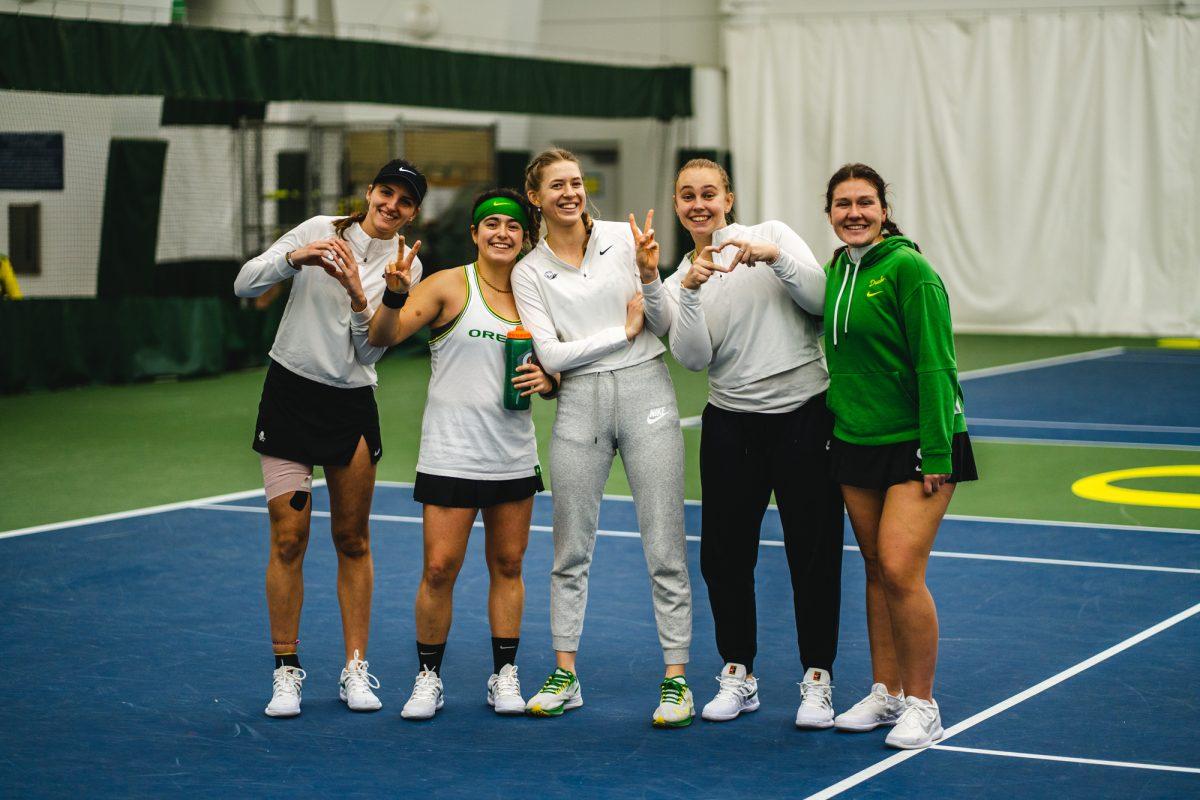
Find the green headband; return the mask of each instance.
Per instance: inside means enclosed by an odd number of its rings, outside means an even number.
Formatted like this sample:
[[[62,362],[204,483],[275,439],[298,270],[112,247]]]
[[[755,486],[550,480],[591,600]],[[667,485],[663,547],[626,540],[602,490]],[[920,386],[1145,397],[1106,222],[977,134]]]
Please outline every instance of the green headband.
[[[528,229],[528,221],[525,211],[517,201],[507,197],[500,196],[488,199],[479,204],[474,211],[473,218],[473,225],[478,226],[481,220],[494,214],[501,214],[509,216],[518,222],[523,229]]]

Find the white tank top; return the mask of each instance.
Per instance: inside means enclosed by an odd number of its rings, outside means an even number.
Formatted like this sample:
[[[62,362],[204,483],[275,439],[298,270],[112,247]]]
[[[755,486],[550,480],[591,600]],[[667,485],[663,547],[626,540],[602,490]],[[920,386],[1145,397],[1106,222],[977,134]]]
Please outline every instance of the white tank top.
[[[504,341],[508,332],[520,322],[503,318],[487,305],[479,286],[475,264],[460,267],[466,280],[467,298],[461,313],[448,327],[429,340],[432,373],[423,417],[422,436],[417,471],[428,474],[478,480],[506,480],[533,476],[538,468],[536,439],[530,410],[512,411],[503,408],[503,389],[505,378]]]

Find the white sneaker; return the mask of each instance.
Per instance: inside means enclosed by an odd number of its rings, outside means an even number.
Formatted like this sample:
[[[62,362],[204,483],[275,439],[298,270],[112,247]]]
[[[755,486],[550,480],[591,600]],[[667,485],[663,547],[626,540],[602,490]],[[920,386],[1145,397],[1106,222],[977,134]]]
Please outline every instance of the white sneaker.
[[[487,699],[488,705],[494,708],[497,714],[523,714],[525,710],[525,702],[522,697],[517,667],[511,664],[507,664],[502,667],[499,673],[491,675],[487,684]]]
[[[709,721],[728,721],[734,719],[742,713],[756,711],[760,705],[757,693],[757,680],[753,677],[747,677],[744,665],[732,663],[727,663],[717,678],[720,688],[715,697],[702,709],[702,718]]]
[[[352,710],[358,712],[368,712],[380,710],[382,704],[372,690],[380,687],[379,681],[368,672],[368,662],[359,658],[359,651],[355,650],[351,659],[341,673],[339,683],[339,698]]]
[[[902,749],[918,749],[928,747],[942,738],[943,734],[939,708],[934,700],[925,700],[910,696],[905,698],[905,708],[895,726],[886,738],[885,744],[891,747]]]
[[[301,714],[301,691],[302,683],[306,676],[305,672],[302,668],[284,665],[274,670],[273,675],[273,692],[271,700],[265,710],[265,714],[272,717],[293,717]]]
[[[904,710],[904,696],[902,691],[897,697],[888,694],[886,686],[881,683],[875,683],[867,696],[846,711],[836,716],[834,723],[836,728],[843,731],[858,732],[870,731],[881,725],[894,725]]]
[[[806,672],[803,682],[799,684],[801,688],[801,702],[795,718],[795,727],[804,729],[828,729],[834,725],[834,718],[832,702],[832,688],[828,671],[811,667]]]
[[[532,715],[545,717],[561,715],[565,711],[583,706],[581,686],[574,672],[557,667],[545,681],[538,693],[531,697],[526,705],[526,711]]]
[[[684,676],[677,676],[663,679],[660,685],[660,703],[653,714],[652,721],[653,727],[664,728],[684,727],[691,724],[695,715],[692,693]]]
[[[432,718],[444,705],[443,684],[438,674],[432,671],[422,670],[416,677],[413,690],[409,699],[405,704],[401,713],[402,718],[419,720]]]

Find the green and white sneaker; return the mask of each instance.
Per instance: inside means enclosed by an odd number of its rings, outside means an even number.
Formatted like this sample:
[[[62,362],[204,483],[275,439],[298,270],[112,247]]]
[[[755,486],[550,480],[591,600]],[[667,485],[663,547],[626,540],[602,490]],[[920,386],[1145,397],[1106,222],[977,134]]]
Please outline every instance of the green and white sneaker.
[[[684,676],[664,678],[660,686],[660,703],[653,715],[653,726],[661,728],[685,727],[691,724],[695,714],[692,693]]]
[[[546,680],[539,691],[526,703],[525,710],[531,715],[545,717],[559,716],[566,710],[577,708],[583,705],[581,686],[574,672],[557,667]]]

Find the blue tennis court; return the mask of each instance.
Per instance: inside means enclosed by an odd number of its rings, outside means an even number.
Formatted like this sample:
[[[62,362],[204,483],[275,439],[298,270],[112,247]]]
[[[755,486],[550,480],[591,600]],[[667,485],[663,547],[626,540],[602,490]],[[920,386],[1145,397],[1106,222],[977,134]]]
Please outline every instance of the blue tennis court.
[[[1200,737],[1196,736],[1194,678],[1200,646],[1200,535],[1179,530],[948,518],[930,566],[930,587],[940,602],[941,646],[937,693],[948,735],[938,748],[901,754],[883,747],[884,731],[860,735],[797,731],[791,722],[799,699],[789,583],[774,510],[769,512],[758,573],[761,711],[733,722],[662,731],[649,726],[662,667],[632,503],[618,497],[604,501],[579,671],[587,705],[559,719],[499,718],[485,706],[484,682],[491,670],[482,536],[475,536],[457,589],[455,619],[444,666],[447,706],[431,723],[410,723],[398,717],[414,671],[412,601],[421,568],[420,508],[405,484],[378,487],[373,520],[376,584],[370,660],[385,708],[374,715],[352,714],[336,699],[341,640],[327,518],[315,516],[306,577],[302,656],[307,673],[303,716],[288,721],[265,718],[271,668],[262,585],[268,527],[261,492],[188,503],[79,524],[13,532],[0,540],[0,637],[7,644],[0,695],[0,782],[12,796],[381,796],[418,791],[446,796],[718,797],[731,795],[889,797],[1179,797],[1200,793]],[[540,496],[526,565],[527,605],[519,662],[527,695],[549,671],[548,588],[551,496]],[[867,692],[870,681],[860,560],[846,554],[841,650],[834,674],[834,706],[844,708]],[[690,679],[701,704],[712,694],[719,666],[695,542],[691,544],[695,623]],[[698,533],[698,506],[691,505],[687,530]],[[46,662],[50,653],[72,653],[70,662]],[[316,489],[315,509],[327,508],[323,489]]]
[[[1080,355],[966,373],[962,376],[972,438],[1152,446],[1176,449],[1200,449],[1200,350],[1184,350],[1114,348]]]

